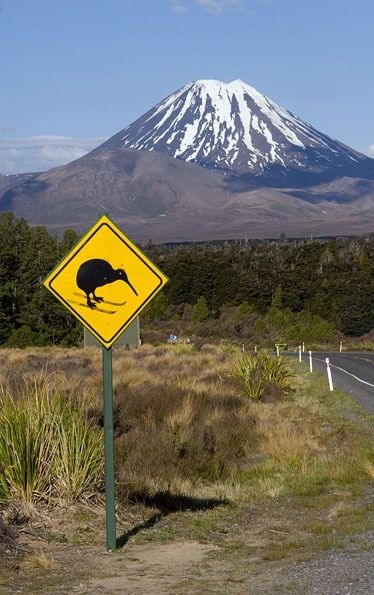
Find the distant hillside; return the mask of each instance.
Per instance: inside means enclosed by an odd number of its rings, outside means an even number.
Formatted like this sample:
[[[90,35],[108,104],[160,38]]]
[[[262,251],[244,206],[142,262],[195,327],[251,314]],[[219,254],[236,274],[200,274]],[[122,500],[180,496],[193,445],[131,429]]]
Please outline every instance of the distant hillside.
[[[41,174],[0,177],[0,211],[8,210],[32,223],[46,224],[51,229],[73,228],[86,229],[104,209],[135,239],[145,241],[150,238],[157,242],[252,237],[277,237],[282,231],[289,236],[359,234],[374,230],[374,161],[320,132],[242,81],[225,84],[219,81],[203,80],[182,87],[89,154],[69,164]]]

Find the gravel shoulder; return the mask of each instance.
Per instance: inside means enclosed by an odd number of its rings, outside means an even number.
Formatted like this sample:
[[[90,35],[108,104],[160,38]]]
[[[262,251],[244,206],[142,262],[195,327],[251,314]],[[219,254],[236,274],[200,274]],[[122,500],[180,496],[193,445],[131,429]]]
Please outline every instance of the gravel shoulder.
[[[374,591],[374,533],[370,532],[360,536],[359,540],[346,544],[346,550],[333,550],[317,556],[306,563],[296,565],[290,568],[288,575],[290,584],[296,592],[311,595],[372,595]]]

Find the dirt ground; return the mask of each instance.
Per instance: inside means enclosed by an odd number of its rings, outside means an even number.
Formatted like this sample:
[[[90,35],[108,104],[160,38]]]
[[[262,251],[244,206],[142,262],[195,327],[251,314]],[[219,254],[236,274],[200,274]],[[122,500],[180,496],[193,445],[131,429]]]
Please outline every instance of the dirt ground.
[[[260,594],[372,594],[374,581],[374,535],[369,495],[345,501],[341,494],[329,500],[314,502],[311,508],[300,508],[291,500],[278,501],[275,509],[270,501],[261,505],[220,506],[207,510],[174,512],[166,516],[139,508],[124,514],[116,529],[120,547],[114,552],[106,552],[103,510],[87,511],[84,507],[60,512],[60,516],[35,519],[19,529],[18,552],[9,550],[2,559],[0,592],[9,595],[15,593],[49,595],[76,594],[97,595],[132,594],[136,595],[185,593]],[[350,522],[355,517],[354,527]]]

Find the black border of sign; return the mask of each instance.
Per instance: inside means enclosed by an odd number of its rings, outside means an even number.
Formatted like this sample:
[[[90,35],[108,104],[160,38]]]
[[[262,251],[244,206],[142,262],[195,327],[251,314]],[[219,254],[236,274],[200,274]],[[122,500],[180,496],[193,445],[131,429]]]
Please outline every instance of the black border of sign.
[[[73,311],[78,319],[93,332],[93,334],[100,338],[103,344],[112,344],[117,337],[146,304],[157,290],[159,289],[163,282],[162,278],[137,252],[106,222],[103,221],[76,251],[71,256],[51,279],[48,283],[49,288],[66,306],[69,310]],[[66,267],[103,226],[107,226],[126,246],[136,257],[140,259],[147,268],[152,271],[159,280],[160,281],[158,285],[154,290],[131,315],[115,334],[107,341],[64,299],[52,286],[52,284],[55,280]]]

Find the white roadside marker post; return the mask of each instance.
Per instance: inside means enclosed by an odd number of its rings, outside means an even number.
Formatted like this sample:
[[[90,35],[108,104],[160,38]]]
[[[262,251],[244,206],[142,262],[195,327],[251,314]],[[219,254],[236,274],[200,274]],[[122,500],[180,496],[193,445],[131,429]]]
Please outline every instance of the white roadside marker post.
[[[257,354],[257,346],[256,344],[254,348],[255,354]]]
[[[329,358],[326,358],[325,361],[326,361],[327,371],[328,380],[329,384],[330,392],[334,391],[333,384],[331,370],[330,361],[329,363]]]
[[[312,356],[312,352],[310,349],[309,351],[309,361],[310,371],[312,374],[313,370]]]
[[[277,356],[278,358],[280,354],[279,351],[279,346],[277,344],[276,348]]]
[[[243,343],[242,345],[242,351],[244,354],[245,351],[245,347]]]
[[[342,341],[340,341],[340,349],[339,349],[341,353],[342,351]]]
[[[301,363],[302,359],[302,349],[300,344],[299,346],[299,363]]]
[[[304,354],[305,350],[305,345],[303,341],[302,346],[302,351]]]

